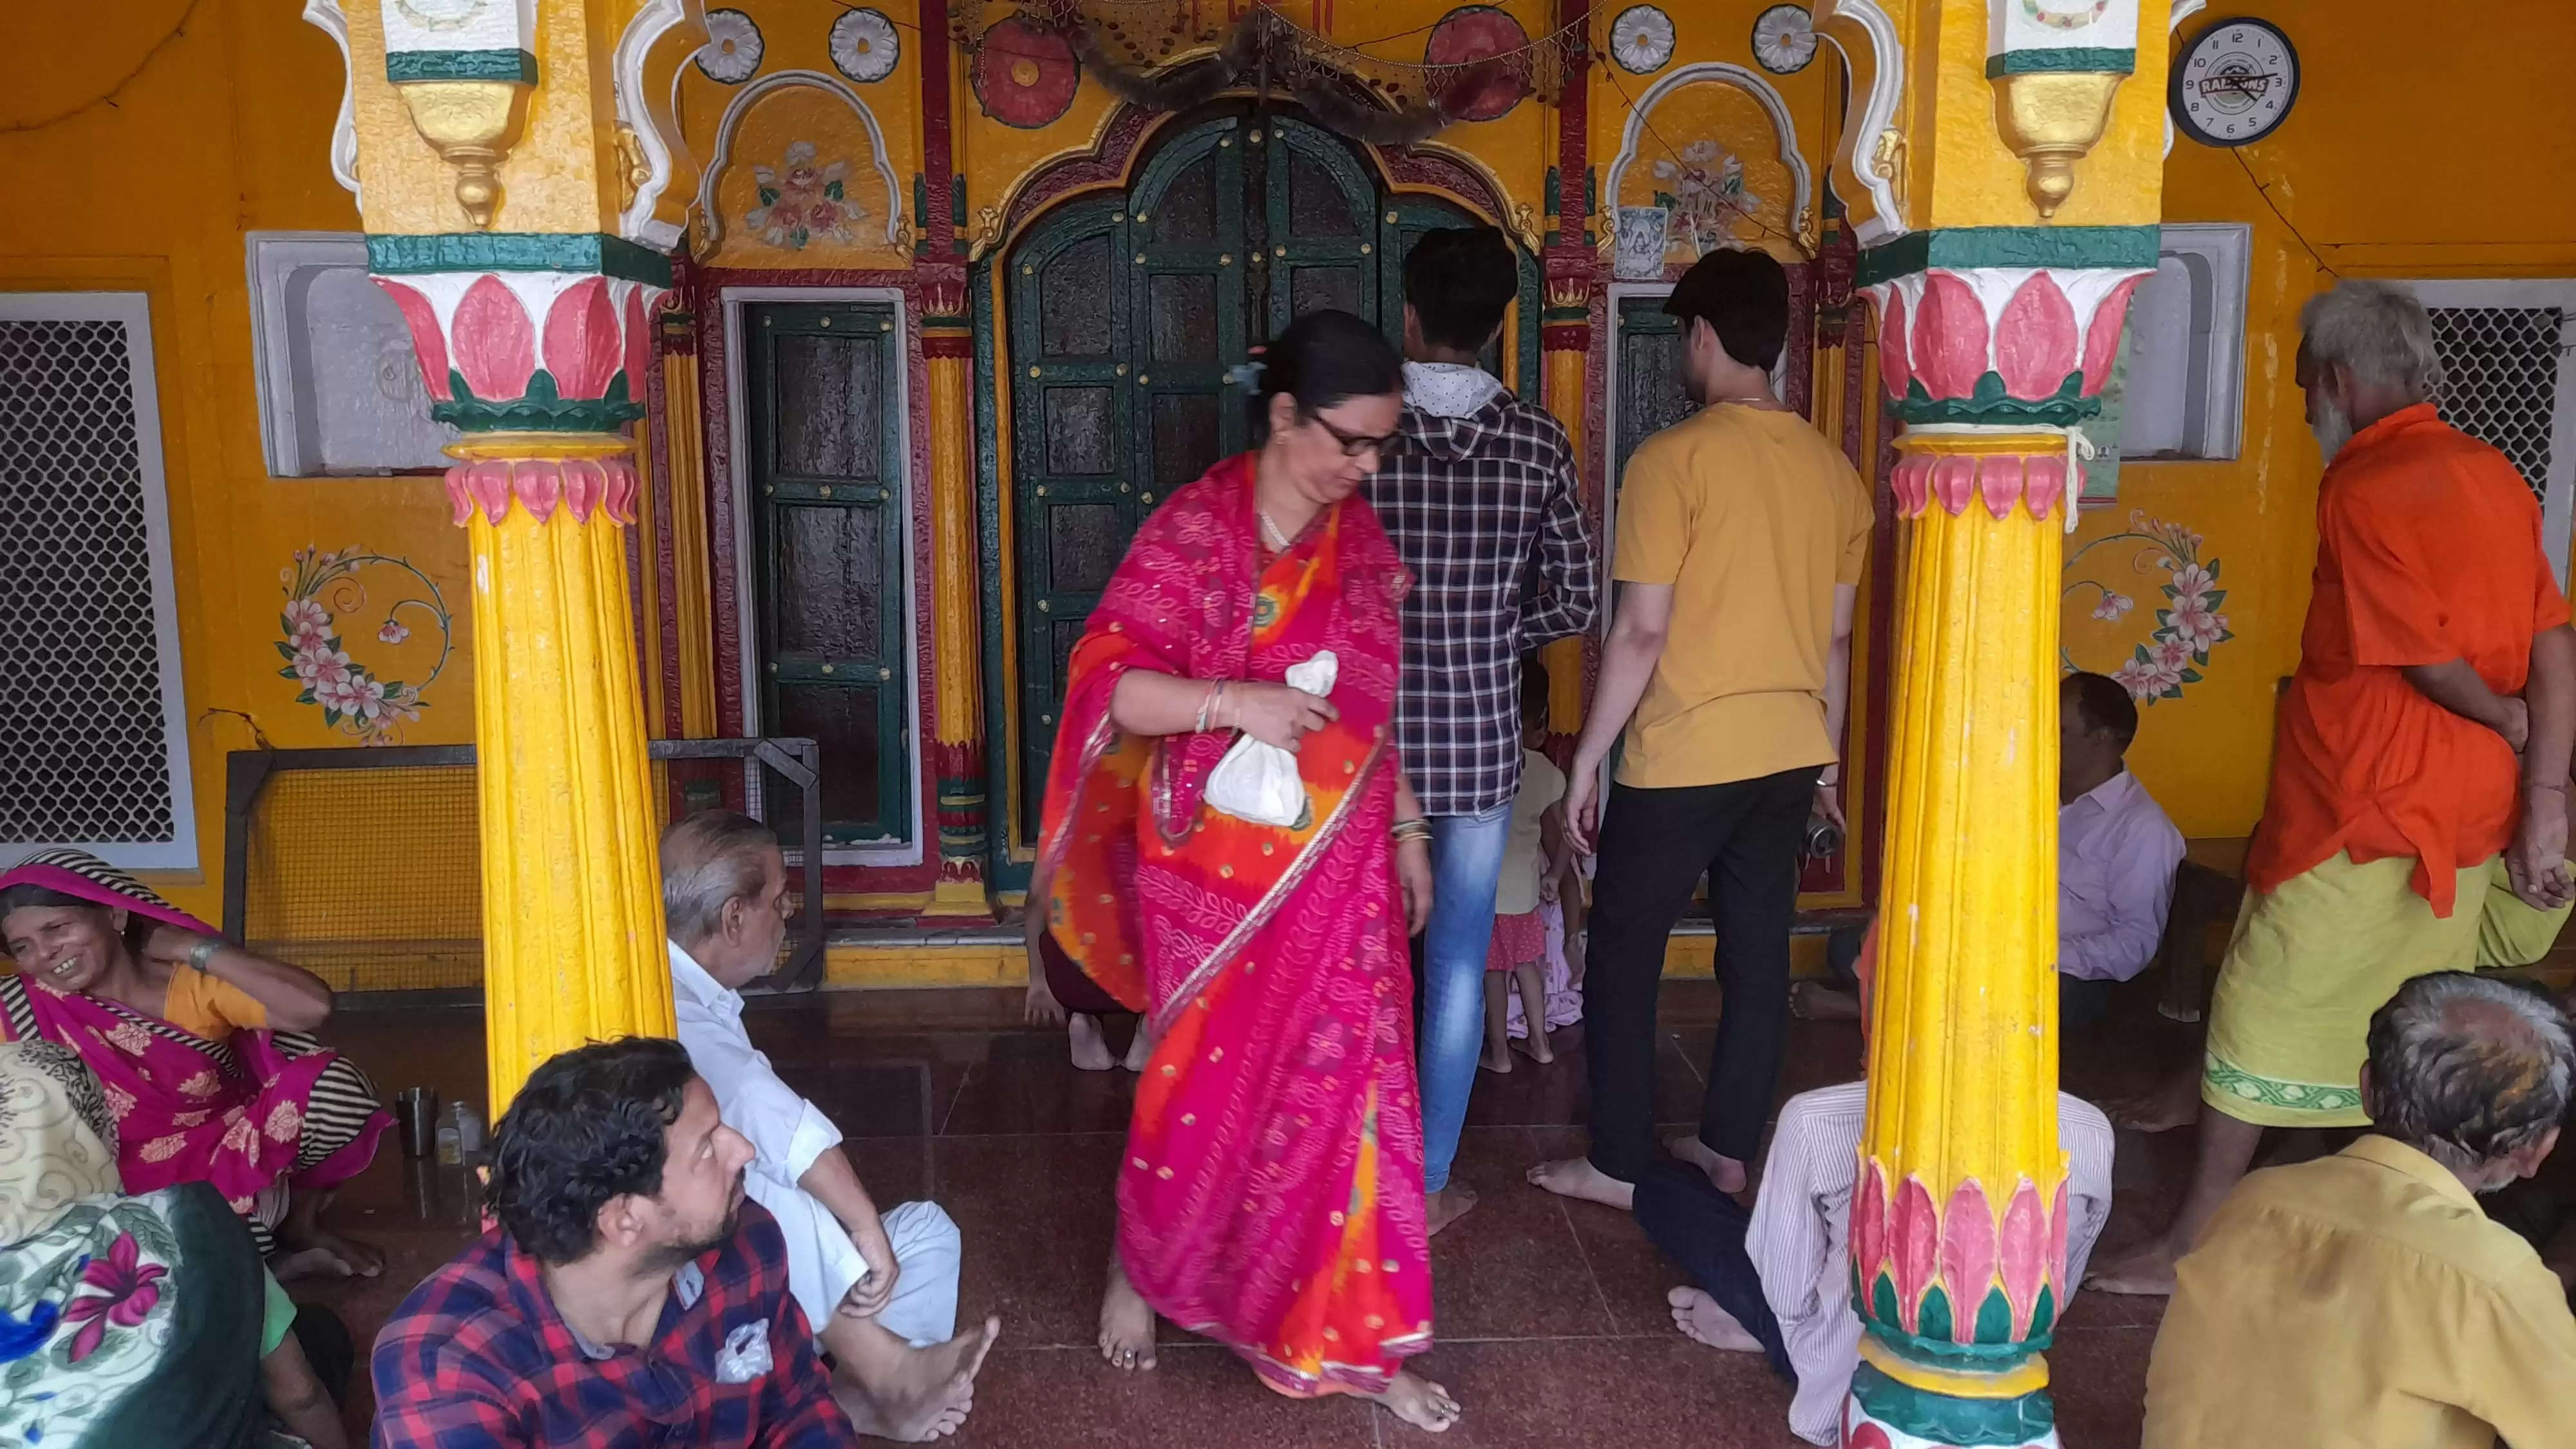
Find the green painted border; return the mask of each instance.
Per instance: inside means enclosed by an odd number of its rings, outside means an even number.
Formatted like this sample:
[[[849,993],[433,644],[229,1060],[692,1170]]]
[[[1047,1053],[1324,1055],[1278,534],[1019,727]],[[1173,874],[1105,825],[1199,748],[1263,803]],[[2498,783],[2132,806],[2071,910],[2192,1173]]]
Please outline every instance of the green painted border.
[[[2005,425],[2036,422],[2064,428],[2090,419],[2101,411],[2101,396],[2082,396],[2082,372],[2070,372],[2052,395],[2035,399],[2010,397],[1999,374],[1991,369],[1979,377],[1969,397],[1932,398],[1918,377],[1909,381],[1906,394],[1894,410],[1906,424],[1951,423]]]
[[[522,49],[500,50],[432,51],[395,51],[386,53],[386,77],[393,83],[449,81],[499,81],[533,86],[539,81],[536,57]]]
[[[977,504],[981,521],[976,537],[983,614],[979,624],[984,698],[986,773],[986,879],[994,891],[1027,891],[1033,865],[1012,859],[1011,807],[1018,787],[1010,746],[1012,693],[1004,665],[1005,629],[1001,583],[1005,561],[1000,550],[1005,504],[1001,487],[997,413],[998,389],[994,304],[995,270],[1002,253],[997,250],[967,268],[973,343],[972,399],[975,443]]]
[[[2008,75],[2051,73],[2110,73],[2124,75],[2135,73],[2136,49],[2130,48],[2086,47],[2018,49],[1990,56],[1986,64],[1986,75],[1989,80]]]
[[[2232,1098],[2291,1112],[2333,1114],[2352,1112],[2362,1106],[2358,1087],[2293,1082],[2249,1073],[2220,1059],[2213,1053],[2205,1056],[2203,1083]]]
[[[1965,227],[1912,232],[1864,252],[1858,264],[1857,285],[1867,286],[1928,270],[1960,270],[1980,268],[2155,268],[2160,255],[2161,226],[2149,224],[2133,226],[2079,227]]]
[[[372,234],[367,237],[369,271],[379,276],[507,271],[591,272],[666,288],[671,284],[671,260],[667,256],[613,235],[592,233],[453,233],[445,234]]]
[[[624,422],[645,417],[646,406],[630,397],[630,380],[623,369],[613,376],[603,397],[595,399],[562,399],[551,371],[541,367],[532,372],[524,394],[518,399],[485,400],[475,397],[460,370],[450,368],[451,399],[432,403],[431,418],[454,425],[467,432],[518,431],[611,432]]]
[[[2022,1446],[2047,1438],[2055,1429],[2053,1402],[2045,1390],[2006,1399],[1982,1400],[1939,1396],[1899,1382],[1865,1361],[1854,1372],[1850,1390],[1860,1409],[1872,1419],[1932,1443],[1955,1446]]]

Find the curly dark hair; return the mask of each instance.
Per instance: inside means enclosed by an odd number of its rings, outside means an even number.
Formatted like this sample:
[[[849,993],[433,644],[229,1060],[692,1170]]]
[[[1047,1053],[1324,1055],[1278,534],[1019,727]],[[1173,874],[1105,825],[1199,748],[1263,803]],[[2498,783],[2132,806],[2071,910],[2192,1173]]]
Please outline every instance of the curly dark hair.
[[[667,1156],[667,1130],[682,1112],[686,1086],[696,1076],[683,1046],[670,1039],[629,1037],[559,1053],[537,1067],[496,1126],[486,1200],[492,1212],[519,1247],[547,1264],[562,1265],[587,1257],[596,1244],[599,1208],[620,1195],[658,1195]]]

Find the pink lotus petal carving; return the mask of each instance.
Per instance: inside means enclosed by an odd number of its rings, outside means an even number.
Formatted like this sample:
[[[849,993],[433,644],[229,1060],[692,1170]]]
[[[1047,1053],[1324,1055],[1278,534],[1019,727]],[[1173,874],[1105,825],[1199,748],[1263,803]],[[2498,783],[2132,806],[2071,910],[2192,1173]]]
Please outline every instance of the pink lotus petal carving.
[[[517,297],[496,277],[485,275],[470,285],[456,308],[450,329],[455,342],[455,365],[476,398],[488,402],[505,402],[523,398],[535,366],[535,340],[529,319]]]
[[[512,465],[515,494],[532,518],[541,524],[549,520],[554,510],[563,499],[563,477],[559,465],[553,460],[517,460]]]
[[[2130,277],[2116,285],[2098,306],[2086,336],[2082,359],[2083,379],[2080,390],[2082,396],[2097,396],[2107,381],[2115,360],[2128,306],[2136,288],[2145,277]]]
[[[591,275],[557,295],[546,317],[544,344],[546,364],[555,381],[559,398],[594,399],[603,396],[622,362],[624,347],[617,310],[610,296],[607,278]]]
[[[2080,472],[2070,473],[2068,462],[2064,455],[2053,454],[2025,459],[2025,495],[2034,518],[2045,521],[2061,502],[2073,507],[2070,499],[2081,494]]]
[[[1960,1343],[1974,1342],[1976,1315],[1994,1278],[1997,1262],[1996,1223],[1982,1186],[1973,1179],[1964,1181],[1954,1190],[1941,1229],[1941,1273],[1951,1303],[1953,1339]]]
[[[1933,460],[1930,456],[1918,454],[1900,454],[1891,471],[1890,486],[1898,505],[1899,517],[1918,517],[1925,511],[1930,501]]]
[[[1880,322],[1880,366],[1883,384],[1890,398],[1902,400],[1911,374],[1911,361],[1907,350],[1908,320],[1903,293],[1891,284],[1876,294],[1884,300]]]
[[[623,308],[623,365],[627,379],[627,396],[630,401],[641,404],[647,396],[647,373],[650,363],[651,341],[649,319],[654,313],[662,292],[650,286],[639,285],[630,289]]]
[[[2039,1288],[2050,1279],[2048,1267],[2048,1222],[2037,1188],[2026,1175],[2020,1181],[2004,1216],[1999,1244],[2003,1285],[2013,1313],[2013,1333],[2017,1340],[2028,1336]]]
[[[1957,455],[1935,455],[1930,482],[1932,494],[1952,517],[1959,516],[1967,507],[1975,491],[1978,460],[1971,456]]]
[[[1999,521],[2008,517],[2023,491],[2023,458],[2013,455],[1982,455],[1977,460],[1977,491],[1991,515]]]
[[[1969,397],[1987,365],[1989,329],[1980,301],[1966,280],[1936,271],[1926,276],[1913,342],[1913,370],[1934,399]]]
[[[564,459],[559,466],[559,475],[562,481],[564,503],[577,523],[586,523],[593,509],[606,494],[608,483],[607,475],[599,460],[586,458]]]
[[[1898,1188],[1891,1227],[1891,1244],[1899,1309],[1903,1328],[1910,1333],[1917,1332],[1922,1294],[1931,1286],[1938,1268],[1940,1229],[1939,1214],[1925,1185],[1910,1174]]]
[[[452,400],[449,355],[445,337],[440,330],[433,305],[425,295],[415,288],[387,277],[373,277],[374,282],[394,301],[411,335],[425,385],[432,398],[439,401]]]
[[[1996,368],[2011,398],[2036,399],[2052,396],[2078,364],[2078,333],[2073,307],[2046,271],[2036,271],[2016,292],[1999,315],[1994,342]]]
[[[1887,1204],[1885,1183],[1880,1164],[1875,1159],[1865,1162],[1865,1170],[1856,1188],[1851,1209],[1849,1241],[1857,1271],[1860,1292],[1865,1301],[1885,1260]]]

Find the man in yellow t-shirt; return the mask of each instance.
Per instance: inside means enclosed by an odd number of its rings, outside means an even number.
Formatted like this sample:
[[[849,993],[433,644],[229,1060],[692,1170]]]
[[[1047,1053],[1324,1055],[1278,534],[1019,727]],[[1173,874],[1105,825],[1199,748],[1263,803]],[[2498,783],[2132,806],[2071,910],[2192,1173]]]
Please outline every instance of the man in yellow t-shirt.
[[[1871,499],[1847,459],[1774,394],[1769,376],[1787,337],[1788,281],[1779,263],[1758,250],[1707,254],[1677,284],[1664,309],[1684,322],[1684,382],[1703,410],[1641,444],[1625,467],[1617,507],[1613,576],[1622,586],[1592,705],[1570,774],[1566,816],[1579,849],[1598,852],[1596,900],[1590,923],[1585,1020],[1591,1137],[1589,1157],[1541,1164],[1529,1179],[1548,1190],[1624,1208],[1652,1155],[1656,996],[1669,934],[1702,874],[1708,875],[1724,1004],[1698,1132],[1670,1144],[1725,1192],[1741,1191],[1776,1089],[1785,1024],[1800,848],[1811,811],[1841,822],[1835,768],[1845,715],[1850,629],[1872,521]],[[1598,797],[1599,773],[1618,746],[1618,766],[1605,813]]]

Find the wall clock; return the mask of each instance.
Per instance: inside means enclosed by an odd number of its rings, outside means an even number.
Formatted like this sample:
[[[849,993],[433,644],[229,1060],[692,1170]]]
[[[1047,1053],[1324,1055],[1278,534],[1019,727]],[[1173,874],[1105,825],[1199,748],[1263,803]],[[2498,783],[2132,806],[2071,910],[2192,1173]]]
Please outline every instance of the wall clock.
[[[2291,41],[2278,27],[2257,18],[2221,20],[2201,31],[2174,60],[2169,85],[2169,111],[2178,129],[2201,144],[2224,147],[2242,146],[2268,136],[2284,122],[2296,99],[2300,82],[2299,60]]]

